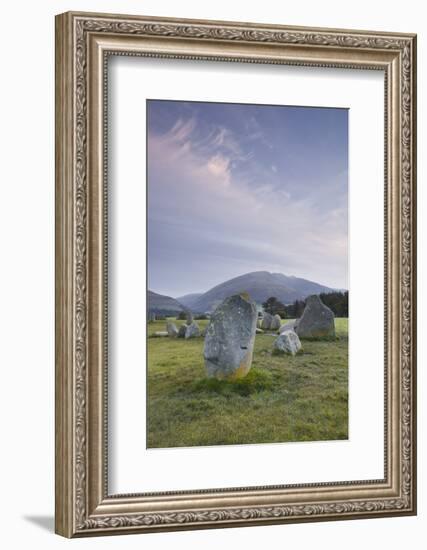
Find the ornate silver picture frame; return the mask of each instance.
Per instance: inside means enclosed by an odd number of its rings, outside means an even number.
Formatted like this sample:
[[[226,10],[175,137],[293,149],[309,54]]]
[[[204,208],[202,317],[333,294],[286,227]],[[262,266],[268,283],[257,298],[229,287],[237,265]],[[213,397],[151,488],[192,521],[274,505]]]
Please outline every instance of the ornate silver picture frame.
[[[259,525],[283,523],[409,515],[416,514],[416,76],[416,35],[409,34],[309,28],[229,22],[187,20],[70,12],[56,16],[56,511],[56,533],[68,537]],[[257,486],[125,494],[110,494],[108,489],[107,264],[107,138],[108,58],[114,56],[199,60],[202,64],[223,61],[234,63],[285,65],[382,71],[384,75],[384,122],[385,256],[384,475],[383,479]]]

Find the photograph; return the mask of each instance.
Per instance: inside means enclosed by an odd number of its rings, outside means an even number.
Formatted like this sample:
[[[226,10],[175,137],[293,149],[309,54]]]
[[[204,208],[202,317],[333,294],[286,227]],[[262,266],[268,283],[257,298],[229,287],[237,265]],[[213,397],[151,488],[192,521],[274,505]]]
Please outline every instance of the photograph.
[[[146,99],[147,171],[147,363],[146,367],[147,449],[208,446],[347,440],[349,411],[348,360],[349,325],[348,142],[348,108],[165,100]]]

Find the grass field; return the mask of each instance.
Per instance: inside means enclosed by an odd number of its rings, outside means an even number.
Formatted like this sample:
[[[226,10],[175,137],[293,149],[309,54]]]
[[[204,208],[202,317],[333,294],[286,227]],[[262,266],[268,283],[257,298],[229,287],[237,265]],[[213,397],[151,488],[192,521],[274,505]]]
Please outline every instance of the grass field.
[[[203,355],[203,337],[192,340],[148,337],[148,399],[147,444],[148,448],[303,441],[336,440],[348,438],[348,319],[336,319],[337,341],[302,341],[304,352],[296,356],[272,356],[271,351],[274,335],[257,333],[251,372],[244,378],[234,382],[220,381],[205,378]],[[165,321],[157,321],[148,325],[149,337],[155,332],[165,330]],[[197,321],[200,327],[205,327],[208,321]]]

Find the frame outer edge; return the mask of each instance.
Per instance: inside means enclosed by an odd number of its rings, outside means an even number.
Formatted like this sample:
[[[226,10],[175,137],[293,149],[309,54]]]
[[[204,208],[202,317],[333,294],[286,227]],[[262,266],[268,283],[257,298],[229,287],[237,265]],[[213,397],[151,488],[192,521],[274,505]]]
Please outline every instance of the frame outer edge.
[[[68,14],[55,16],[55,71],[56,75],[55,90],[55,273],[55,458],[55,533],[70,538],[74,532],[74,431],[73,408],[74,391],[73,376],[73,251],[74,232],[73,221],[73,152],[73,119],[74,115],[73,92],[73,35],[72,30],[73,18]]]
[[[191,25],[202,25],[206,27],[216,27],[245,28],[248,30],[262,30],[306,32],[308,30],[313,33],[349,34],[364,36],[371,36],[376,35],[387,38],[402,39],[411,39],[417,36],[415,33],[402,32],[380,31],[369,29],[330,27],[307,26],[301,25],[289,25],[267,22],[259,23],[252,21],[212,19],[201,19],[146,15],[116,13],[96,12],[76,10],[71,10],[64,13],[64,15],[69,15],[75,18],[80,18],[98,20],[100,19],[114,21],[118,20],[158,24]]]
[[[416,425],[415,420],[416,394],[416,303],[416,213],[416,35],[333,29],[319,29],[319,34],[310,34],[316,29],[299,27],[288,37],[292,28],[231,22],[184,20],[75,12],[68,12],[56,17],[56,347],[56,407],[55,412],[56,434],[56,490],[55,529],[58,534],[68,537],[134,532],[210,528],[277,523],[401,515],[413,515],[416,511]],[[406,430],[405,492],[392,499],[323,503],[309,503],[298,506],[284,506],[232,509],[159,512],[137,514],[130,509],[126,514],[93,516],[88,496],[91,490],[92,471],[88,466],[89,428],[87,416],[92,408],[86,370],[93,371],[87,354],[86,307],[89,298],[86,291],[88,239],[86,210],[88,206],[87,156],[86,65],[86,41],[79,35],[80,31],[127,34],[140,34],[139,26],[146,28],[148,36],[209,40],[265,43],[306,44],[351,49],[409,52],[408,65],[403,73],[409,88],[405,124],[410,145],[408,153],[409,167],[405,178],[405,198],[409,201],[405,213],[409,235],[406,257],[410,269],[404,283],[399,276],[400,290],[407,289],[408,350],[403,354],[408,360],[403,369],[407,379],[407,413],[402,428]],[[284,31],[278,34],[271,33],[275,29]],[[398,111],[401,115],[402,105],[399,101]],[[218,24],[228,29],[218,29]],[[399,316],[398,327],[403,319]]]
[[[411,68],[411,99],[411,120],[412,124],[411,129],[411,164],[412,168],[411,191],[411,204],[412,208],[411,215],[411,234],[412,240],[411,259],[412,263],[411,300],[412,305],[411,318],[411,325],[412,329],[411,340],[412,362],[411,360],[412,374],[412,384],[411,388],[412,406],[412,470],[411,475],[412,485],[411,490],[413,515],[417,515],[417,35],[414,35],[411,40],[412,59]]]

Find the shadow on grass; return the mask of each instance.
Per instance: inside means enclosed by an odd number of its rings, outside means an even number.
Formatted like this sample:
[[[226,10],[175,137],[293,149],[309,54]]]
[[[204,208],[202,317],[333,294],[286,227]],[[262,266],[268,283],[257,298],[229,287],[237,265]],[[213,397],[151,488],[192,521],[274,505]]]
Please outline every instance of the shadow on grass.
[[[207,394],[230,395],[237,394],[243,396],[247,396],[255,393],[259,393],[265,391],[272,391],[274,388],[274,379],[272,375],[269,371],[252,368],[246,377],[232,381],[222,380],[218,380],[214,378],[207,378],[196,381],[191,384],[189,393],[194,394],[202,393]]]

